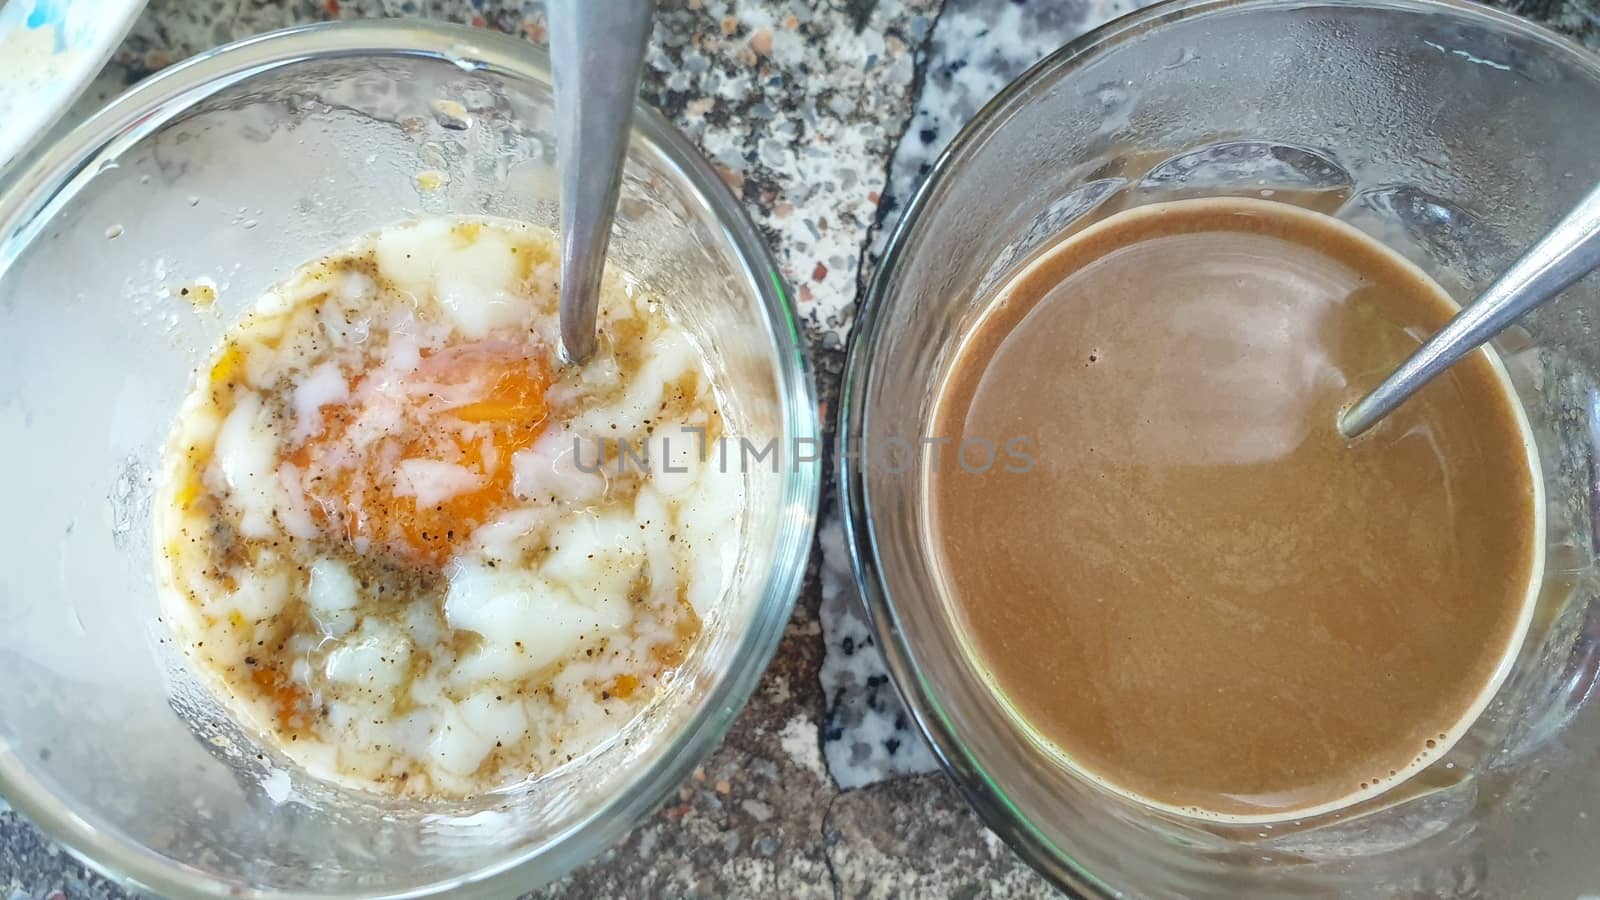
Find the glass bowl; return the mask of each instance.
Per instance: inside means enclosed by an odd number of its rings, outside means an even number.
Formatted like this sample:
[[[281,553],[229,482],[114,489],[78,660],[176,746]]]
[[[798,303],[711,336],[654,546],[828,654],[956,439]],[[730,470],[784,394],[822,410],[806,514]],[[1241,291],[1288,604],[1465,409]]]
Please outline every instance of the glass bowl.
[[[984,109],[940,158],[890,241],[850,345],[840,429],[841,495],[857,580],[892,675],[925,736],[988,824],[1049,879],[1079,894],[1190,897],[1254,894],[1380,896],[1575,896],[1591,893],[1600,873],[1600,711],[1589,700],[1600,663],[1600,571],[1596,566],[1600,434],[1600,280],[1593,276],[1495,341],[1531,421],[1545,483],[1547,560],[1535,617],[1506,681],[1464,737],[1429,768],[1373,799],[1332,813],[1264,826],[1233,826],[1159,812],[1090,783],[1041,749],[989,689],[959,638],[959,622],[936,575],[920,491],[928,449],[932,393],[981,300],[1055,235],[1128,205],[1204,195],[1292,197],[1361,228],[1419,264],[1464,304],[1600,178],[1600,59],[1524,21],[1472,4],[1448,0],[1175,0],[1124,17],[1063,48],[1019,78]]]
[[[0,197],[0,505],[12,512],[0,528],[0,793],[94,867],[135,887],[168,896],[264,897],[496,895],[525,891],[559,876],[619,838],[713,748],[751,693],[787,622],[809,552],[820,475],[813,461],[747,467],[740,558],[727,591],[673,685],[616,743],[520,788],[456,803],[400,802],[311,781],[236,727],[184,667],[159,618],[149,523],[157,455],[193,371],[244,307],[294,267],[379,226],[423,214],[493,215],[555,227],[557,216],[552,100],[546,56],[530,44],[496,33],[414,23],[351,23],[289,30],[237,43],[170,68],[140,85],[38,157]],[[732,433],[791,446],[818,436],[812,384],[791,306],[765,246],[728,190],[691,145],[657,114],[640,107],[631,140],[611,258],[658,296],[713,359]],[[215,304],[197,309],[180,296],[203,278],[217,285]]]

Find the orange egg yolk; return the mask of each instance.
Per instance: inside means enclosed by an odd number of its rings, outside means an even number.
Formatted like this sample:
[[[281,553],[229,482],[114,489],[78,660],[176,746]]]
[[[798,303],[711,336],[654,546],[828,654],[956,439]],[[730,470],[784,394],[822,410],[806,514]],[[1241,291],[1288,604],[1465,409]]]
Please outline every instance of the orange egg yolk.
[[[365,402],[359,389],[364,373],[353,378],[351,402],[323,407],[324,428],[289,456],[302,473],[302,485],[315,518],[326,531],[406,561],[436,567],[448,560],[475,529],[512,504],[512,454],[533,445],[546,424],[549,374],[540,357],[517,345],[484,341],[424,353],[421,363],[387,394],[385,402],[399,402],[400,412],[377,438],[362,420]],[[474,486],[432,504],[422,504],[397,473],[400,464],[411,459],[453,464],[476,476]]]

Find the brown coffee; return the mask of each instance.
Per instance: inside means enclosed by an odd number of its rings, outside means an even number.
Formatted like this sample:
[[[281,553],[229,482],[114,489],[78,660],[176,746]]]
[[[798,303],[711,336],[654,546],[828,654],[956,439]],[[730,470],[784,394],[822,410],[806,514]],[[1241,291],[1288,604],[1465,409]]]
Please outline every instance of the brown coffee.
[[[1112,216],[1049,247],[989,301],[958,352],[937,400],[933,432],[952,441],[1024,442],[1033,466],[929,464],[927,523],[948,593],[965,627],[973,656],[1013,711],[1078,771],[1149,803],[1227,820],[1285,818],[1344,805],[1387,788],[1443,752],[1483,707],[1522,640],[1543,556],[1539,483],[1526,423],[1497,362],[1481,352],[1455,366],[1369,433],[1351,442],[1337,432],[1336,417],[1456,311],[1449,297],[1423,273],[1380,244],[1332,218],[1268,200],[1203,199],[1141,207]]]

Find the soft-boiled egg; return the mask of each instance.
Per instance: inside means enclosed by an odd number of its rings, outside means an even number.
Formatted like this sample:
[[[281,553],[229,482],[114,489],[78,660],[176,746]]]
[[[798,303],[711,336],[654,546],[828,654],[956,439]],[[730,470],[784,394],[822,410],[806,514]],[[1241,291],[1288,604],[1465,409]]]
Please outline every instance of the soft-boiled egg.
[[[414,368],[385,380],[373,379],[367,370],[347,374],[345,391],[327,392],[332,401],[316,408],[320,427],[289,455],[316,520],[364,552],[375,549],[409,560],[438,565],[451,558],[476,527],[513,505],[511,456],[535,443],[550,416],[544,395],[550,379],[542,355],[526,347],[501,341],[478,340],[423,352]]]
[[[533,778],[612,739],[647,706],[686,655],[730,581],[738,556],[743,477],[733,467],[706,464],[708,453],[728,438],[706,362],[676,322],[650,296],[608,280],[601,297],[601,351],[582,367],[562,367],[552,349],[558,332],[554,251],[549,233],[510,223],[432,219],[384,229],[325,259],[303,266],[254,305],[198,374],[169,439],[157,520],[168,617],[191,659],[232,711],[314,774],[371,789],[417,795],[466,795]]]

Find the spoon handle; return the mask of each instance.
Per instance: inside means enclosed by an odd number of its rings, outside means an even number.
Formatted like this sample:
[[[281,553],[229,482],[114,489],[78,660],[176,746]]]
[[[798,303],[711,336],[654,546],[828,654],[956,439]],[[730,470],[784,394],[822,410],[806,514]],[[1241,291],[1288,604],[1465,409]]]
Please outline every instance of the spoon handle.
[[[1339,428],[1349,438],[1364,432],[1445,369],[1505,329],[1523,314],[1551,299],[1590,271],[1600,268],[1600,186],[1595,188],[1561,221],[1503,273],[1469,306],[1463,309],[1406,360],[1375,389],[1340,417]]]
[[[560,173],[561,277],[559,295],[562,354],[568,363],[583,362],[596,348],[596,322],[600,285],[620,187],[621,175],[645,51],[652,24],[653,0],[551,0],[547,5],[547,21],[556,112],[557,161]]]

